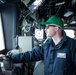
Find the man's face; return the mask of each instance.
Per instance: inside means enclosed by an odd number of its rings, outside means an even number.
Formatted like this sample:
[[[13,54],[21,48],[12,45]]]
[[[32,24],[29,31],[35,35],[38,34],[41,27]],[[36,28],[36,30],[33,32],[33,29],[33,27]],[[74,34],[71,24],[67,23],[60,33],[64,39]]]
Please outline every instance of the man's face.
[[[48,25],[47,27],[46,25],[45,32],[47,37],[52,37],[56,34],[55,27],[57,26],[52,25]]]

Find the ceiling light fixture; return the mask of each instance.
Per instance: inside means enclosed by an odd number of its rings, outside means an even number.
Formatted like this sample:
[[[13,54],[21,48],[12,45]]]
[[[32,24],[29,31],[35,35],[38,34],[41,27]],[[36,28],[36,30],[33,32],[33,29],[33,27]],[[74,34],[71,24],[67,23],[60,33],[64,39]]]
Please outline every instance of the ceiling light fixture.
[[[71,11],[69,11],[65,13],[64,16],[64,17],[68,17],[72,15],[74,13]]]
[[[56,3],[55,6],[57,6],[65,4],[65,2],[58,2],[60,3]]]
[[[0,4],[5,3],[7,1],[5,0],[0,0]]]
[[[36,0],[28,7],[29,9],[32,13],[41,5],[44,0]]]

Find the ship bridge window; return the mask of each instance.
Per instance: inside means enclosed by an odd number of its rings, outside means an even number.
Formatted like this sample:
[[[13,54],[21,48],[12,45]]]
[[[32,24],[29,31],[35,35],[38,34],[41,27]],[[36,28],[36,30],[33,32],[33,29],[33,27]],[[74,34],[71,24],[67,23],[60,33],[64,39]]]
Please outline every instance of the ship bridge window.
[[[66,35],[72,38],[74,38],[75,34],[74,36],[74,30],[70,29],[63,30],[66,32]]]
[[[5,48],[4,37],[3,32],[2,23],[1,12],[0,14],[0,50],[4,50]]]

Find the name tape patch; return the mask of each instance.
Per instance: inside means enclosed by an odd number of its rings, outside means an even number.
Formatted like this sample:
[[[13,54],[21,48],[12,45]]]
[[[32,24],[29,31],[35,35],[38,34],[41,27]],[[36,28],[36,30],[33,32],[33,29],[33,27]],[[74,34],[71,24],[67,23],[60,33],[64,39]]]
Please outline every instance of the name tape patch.
[[[57,57],[60,58],[66,58],[66,53],[57,53]]]

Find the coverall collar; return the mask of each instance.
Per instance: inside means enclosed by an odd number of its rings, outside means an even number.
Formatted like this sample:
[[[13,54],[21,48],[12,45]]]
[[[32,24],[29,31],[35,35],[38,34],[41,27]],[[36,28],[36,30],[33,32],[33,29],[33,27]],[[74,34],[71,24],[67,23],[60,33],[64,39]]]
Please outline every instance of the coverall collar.
[[[67,40],[66,34],[64,30],[62,30],[62,34],[63,36],[61,40],[61,41],[54,47],[58,49],[62,47],[63,43]],[[48,39],[46,43],[52,45],[50,44],[54,45],[54,43],[52,39],[49,39],[49,41]]]

